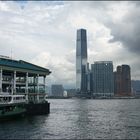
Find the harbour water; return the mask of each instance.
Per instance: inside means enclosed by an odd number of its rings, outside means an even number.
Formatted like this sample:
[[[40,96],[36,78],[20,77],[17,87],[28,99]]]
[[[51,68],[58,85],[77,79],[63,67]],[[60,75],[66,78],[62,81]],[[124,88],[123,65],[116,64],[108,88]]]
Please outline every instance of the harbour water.
[[[0,138],[3,139],[16,139],[14,138],[21,139],[140,139],[140,99],[112,99],[110,100],[106,99],[102,100],[84,99],[47,99],[50,103],[50,115],[43,115],[31,117],[22,118],[15,120],[3,122],[0,122]]]

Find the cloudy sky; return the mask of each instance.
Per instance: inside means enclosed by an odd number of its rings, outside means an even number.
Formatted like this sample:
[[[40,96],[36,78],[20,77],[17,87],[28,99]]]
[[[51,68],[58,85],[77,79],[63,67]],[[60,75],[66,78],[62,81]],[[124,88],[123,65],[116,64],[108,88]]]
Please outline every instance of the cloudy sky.
[[[50,69],[52,73],[48,78],[48,85],[55,84],[63,84],[65,88],[75,88],[75,61],[76,39],[76,30],[80,28],[84,28],[87,30],[88,50],[88,60],[90,64],[95,61],[102,60],[102,61],[106,60],[113,61],[115,71],[117,65],[127,64],[131,66],[131,71],[132,79],[140,79],[140,2],[124,1],[115,2],[103,1],[58,1],[60,2],[52,1],[37,1],[39,2],[31,1],[16,1],[0,1],[0,55],[12,56],[12,58],[19,60],[24,60]]]

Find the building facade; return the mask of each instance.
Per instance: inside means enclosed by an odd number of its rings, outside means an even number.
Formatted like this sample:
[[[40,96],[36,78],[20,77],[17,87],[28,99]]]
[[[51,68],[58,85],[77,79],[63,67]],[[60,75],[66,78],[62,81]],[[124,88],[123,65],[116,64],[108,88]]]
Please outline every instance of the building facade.
[[[52,96],[57,97],[63,97],[64,89],[62,85],[53,85],[51,86]]]
[[[77,93],[84,94],[86,94],[88,86],[87,81],[87,39],[86,30],[84,29],[79,29],[78,31],[77,29],[77,34],[76,49],[76,87]]]
[[[117,69],[115,73],[114,71],[114,85],[115,95],[125,96],[130,95],[131,95],[131,75],[130,66],[128,65],[123,65],[121,66],[117,66]]]
[[[95,64],[91,64],[92,80],[92,86],[91,84],[92,88],[93,96],[113,96],[114,94],[114,84],[113,80],[114,82],[113,69],[113,65],[112,61],[97,61],[95,62],[93,63]]]
[[[140,80],[131,80],[132,91],[133,95],[138,96],[140,96]]]
[[[51,73],[48,69],[32,64],[22,60],[15,60],[8,58],[0,57],[0,94],[8,94],[25,95],[28,102],[29,101],[38,102],[42,99],[41,98],[43,99],[46,94],[46,77],[48,75]],[[39,83],[39,78],[43,78],[43,83]]]
[[[116,95],[117,94],[121,94],[122,90],[122,67],[121,66],[117,66],[117,71],[114,72],[114,94]]]

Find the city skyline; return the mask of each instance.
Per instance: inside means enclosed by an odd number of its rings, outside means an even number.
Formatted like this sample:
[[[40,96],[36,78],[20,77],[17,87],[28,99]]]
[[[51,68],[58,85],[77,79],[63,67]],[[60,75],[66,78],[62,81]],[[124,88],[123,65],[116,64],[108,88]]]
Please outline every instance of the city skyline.
[[[21,59],[50,69],[52,73],[48,79],[48,85],[61,83],[67,88],[75,87],[76,83],[75,79],[76,75],[75,71],[76,39],[76,30],[80,28],[85,28],[87,31],[87,36],[88,60],[91,65],[95,61],[106,61],[110,60],[113,61],[114,67],[115,69],[117,65],[126,64],[130,65],[131,71],[132,80],[139,80],[140,78],[139,65],[140,67],[139,56],[139,50],[140,52],[139,42],[140,38],[139,37],[139,23],[140,9],[139,11],[140,2],[122,1],[118,2],[114,2],[102,1],[103,2],[91,1],[85,2],[79,1],[75,2],[61,1],[56,2],[44,1],[37,2],[33,1],[24,1],[20,2],[12,1],[0,1],[0,55],[11,56],[19,60]]]

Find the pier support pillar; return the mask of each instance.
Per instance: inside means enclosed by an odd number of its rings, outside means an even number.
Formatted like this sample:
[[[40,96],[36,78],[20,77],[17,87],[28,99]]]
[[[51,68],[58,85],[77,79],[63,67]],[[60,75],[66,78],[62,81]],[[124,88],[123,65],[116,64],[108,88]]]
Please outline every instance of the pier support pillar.
[[[36,82],[36,78],[37,77],[33,76],[33,84],[34,94],[36,92],[35,89]]]
[[[3,72],[1,68],[0,70],[0,93],[2,93],[2,72]]]
[[[14,71],[13,84],[13,94],[16,94],[16,71]]]
[[[37,74],[37,93],[39,93],[39,74]]]
[[[37,102],[39,102],[39,74],[37,74]]]
[[[26,74],[26,86],[25,91],[26,95],[26,99],[28,102],[28,71]]]
[[[44,76],[44,82],[43,80],[44,88],[44,93],[46,93],[46,76]]]

